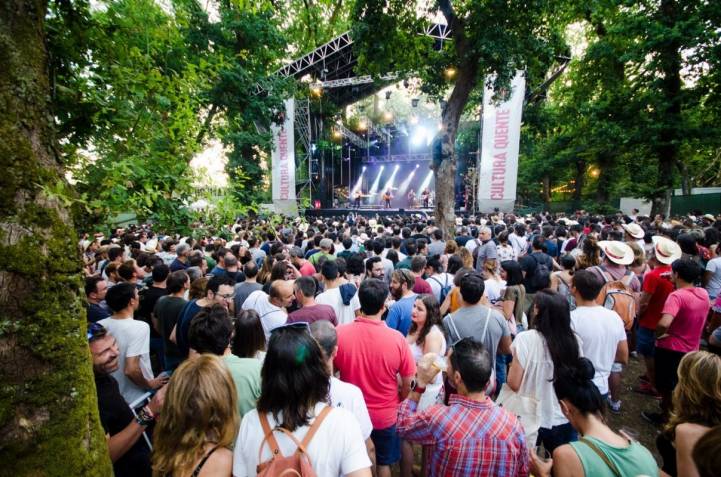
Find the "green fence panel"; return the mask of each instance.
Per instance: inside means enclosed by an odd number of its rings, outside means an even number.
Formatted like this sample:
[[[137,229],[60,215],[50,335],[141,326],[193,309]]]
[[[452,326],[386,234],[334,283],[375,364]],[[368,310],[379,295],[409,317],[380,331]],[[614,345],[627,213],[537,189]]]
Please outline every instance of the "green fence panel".
[[[673,196],[671,203],[671,216],[685,215],[698,209],[704,213],[710,213],[716,215],[721,213],[721,193],[711,193],[709,194],[701,194],[682,196]]]

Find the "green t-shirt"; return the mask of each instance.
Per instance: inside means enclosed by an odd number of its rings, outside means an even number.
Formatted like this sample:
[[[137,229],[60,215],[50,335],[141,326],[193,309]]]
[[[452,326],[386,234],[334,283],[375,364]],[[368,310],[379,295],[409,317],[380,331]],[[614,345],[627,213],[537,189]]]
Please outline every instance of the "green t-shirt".
[[[321,251],[314,254],[310,256],[309,260],[313,265],[317,265],[321,258],[325,257],[329,260],[336,260],[336,257],[334,255],[326,253]]]
[[[238,405],[240,416],[255,408],[261,392],[261,371],[262,365],[261,361],[254,358],[240,358],[231,354],[222,356],[233,378],[238,397]]]
[[[634,476],[643,475],[651,477],[658,476],[658,466],[652,454],[642,445],[636,441],[632,441],[627,447],[615,447],[593,437],[587,436],[584,438],[595,444],[608,458],[614,464],[622,476]],[[616,475],[598,454],[586,444],[580,441],[570,443],[580,460],[586,477],[616,477]]]

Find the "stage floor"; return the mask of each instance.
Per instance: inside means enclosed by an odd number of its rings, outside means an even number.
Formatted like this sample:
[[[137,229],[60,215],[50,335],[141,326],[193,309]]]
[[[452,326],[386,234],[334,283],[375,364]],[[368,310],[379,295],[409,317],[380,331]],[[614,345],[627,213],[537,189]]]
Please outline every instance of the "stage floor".
[[[400,208],[381,208],[383,207],[371,208],[367,206],[359,209],[351,208],[316,209],[306,209],[305,215],[308,217],[323,217],[346,216],[350,213],[354,213],[366,217],[384,216],[405,215],[417,214],[433,216],[433,208],[416,208],[412,209]]]

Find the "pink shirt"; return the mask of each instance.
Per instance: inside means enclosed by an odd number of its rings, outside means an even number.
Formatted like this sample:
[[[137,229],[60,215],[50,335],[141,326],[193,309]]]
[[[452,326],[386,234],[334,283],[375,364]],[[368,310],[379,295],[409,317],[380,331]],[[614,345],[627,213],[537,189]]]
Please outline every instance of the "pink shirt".
[[[665,337],[657,340],[657,347],[685,353],[698,350],[702,332],[710,306],[708,293],[704,288],[694,287],[692,288],[685,288],[674,291],[669,295],[663,308],[663,314],[671,314],[674,318]]]
[[[316,272],[315,268],[311,262],[307,261],[299,268],[299,272],[300,272],[302,276],[313,276]]]
[[[396,375],[411,377],[415,375],[416,367],[410,348],[402,334],[386,326],[385,322],[358,316],[353,323],[337,326],[338,344],[338,352],[334,362],[335,366],[339,371],[341,380],[358,386],[362,390],[374,430],[385,429],[395,425],[400,402]]]

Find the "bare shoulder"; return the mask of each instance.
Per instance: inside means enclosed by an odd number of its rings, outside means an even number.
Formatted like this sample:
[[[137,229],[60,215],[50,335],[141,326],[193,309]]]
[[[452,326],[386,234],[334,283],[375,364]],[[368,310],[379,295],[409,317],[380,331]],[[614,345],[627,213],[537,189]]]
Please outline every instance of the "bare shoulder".
[[[692,448],[701,437],[709,431],[710,427],[692,423],[683,423],[676,426],[675,433],[675,438],[674,442],[677,448],[680,447],[685,447]]]
[[[580,459],[571,445],[566,444],[556,448],[553,453],[553,473],[554,477],[581,477],[585,475]]]
[[[230,477],[232,472],[233,452],[227,448],[219,448],[213,452],[203,466],[199,475],[199,477],[224,477],[226,476]]]

